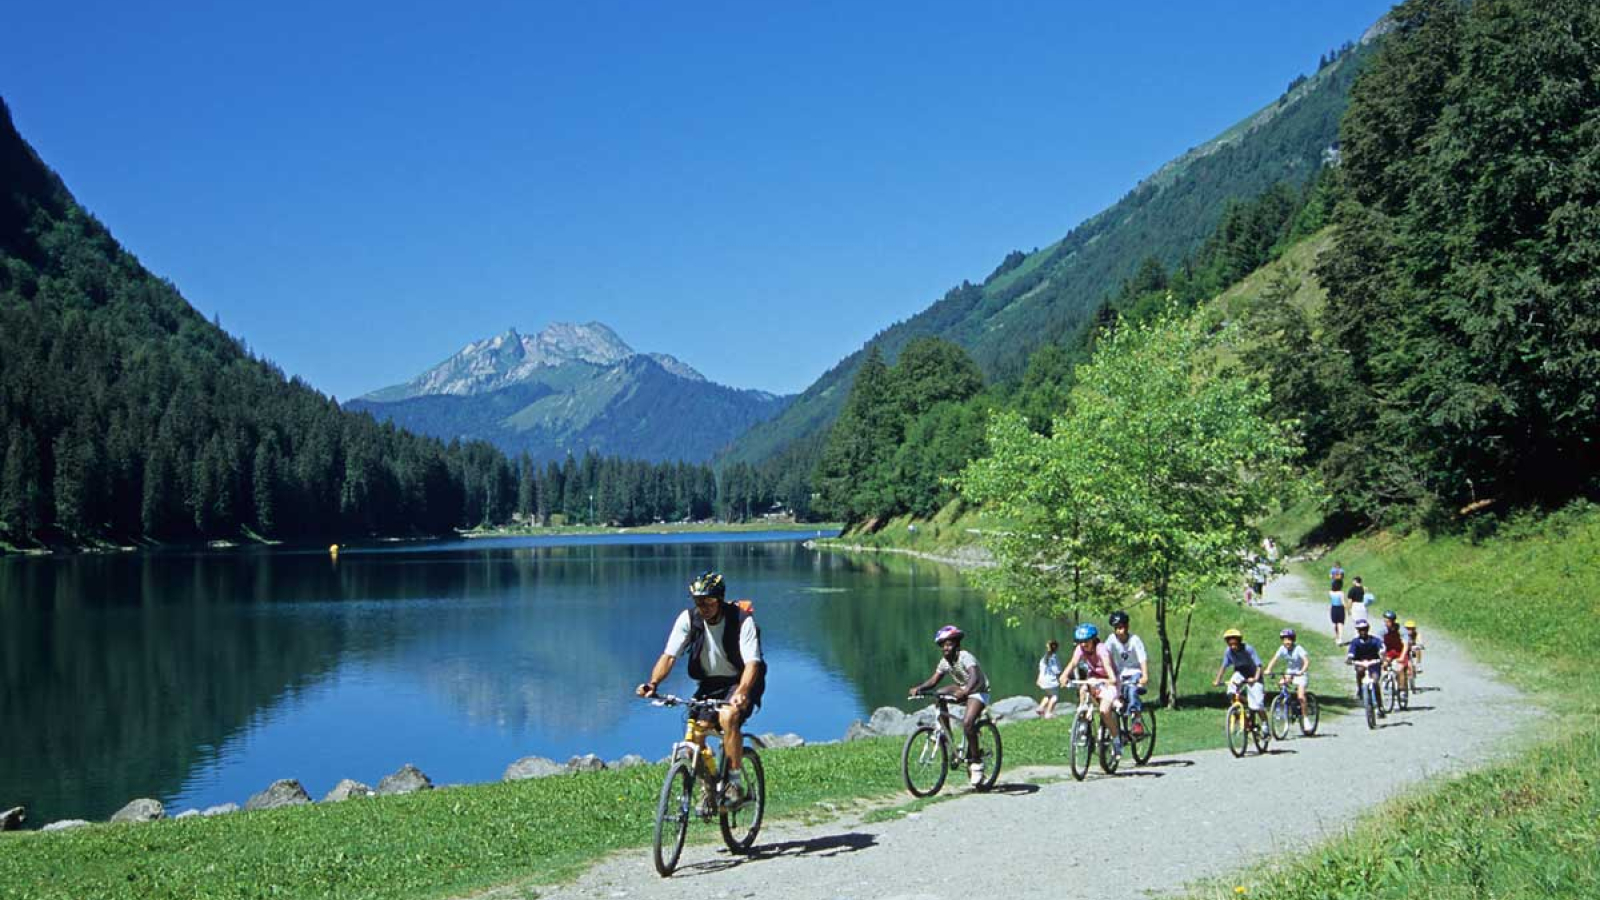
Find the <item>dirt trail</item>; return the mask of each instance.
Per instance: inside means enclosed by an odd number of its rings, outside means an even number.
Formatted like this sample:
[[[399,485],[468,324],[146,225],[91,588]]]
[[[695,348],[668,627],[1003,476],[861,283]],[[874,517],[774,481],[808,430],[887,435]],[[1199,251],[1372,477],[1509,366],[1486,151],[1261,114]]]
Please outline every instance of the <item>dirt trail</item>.
[[[1101,898],[1172,892],[1200,878],[1218,876],[1268,856],[1305,849],[1403,788],[1432,775],[1482,763],[1527,710],[1517,694],[1432,629],[1422,685],[1410,712],[1393,714],[1374,732],[1355,714],[1324,716],[1318,737],[1274,742],[1268,755],[1234,759],[1223,749],[1155,759],[1148,768],[1124,767],[1116,778],[1094,773],[1084,782],[1029,783],[1022,773],[1003,775],[998,792],[936,804],[906,818],[871,824],[845,820],[816,825],[768,823],[754,856],[739,858],[708,842],[686,847],[680,869],[670,880],[656,877],[645,849],[615,855],[570,884],[540,889],[539,898],[759,898],[922,900],[981,897]],[[1272,583],[1264,611],[1305,629],[1328,629],[1325,593],[1292,575]],[[1344,667],[1332,672],[1312,670],[1312,689],[1326,695],[1352,695],[1352,677]],[[966,835],[980,835],[981,852],[960,859],[940,848],[959,847]],[[1250,636],[1263,652],[1276,645],[1273,637]],[[692,829],[690,837],[715,838],[714,827]],[[1251,803],[1234,800],[1244,788]],[[781,753],[768,766],[781,767]]]

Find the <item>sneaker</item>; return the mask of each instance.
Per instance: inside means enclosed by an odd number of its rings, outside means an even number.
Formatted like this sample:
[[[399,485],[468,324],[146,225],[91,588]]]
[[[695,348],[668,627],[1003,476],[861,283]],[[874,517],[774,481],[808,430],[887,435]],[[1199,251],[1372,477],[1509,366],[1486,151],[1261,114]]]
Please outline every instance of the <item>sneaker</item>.
[[[725,806],[736,807],[747,800],[747,793],[739,772],[731,772],[724,787],[723,796]]]
[[[982,784],[985,779],[985,771],[982,762],[974,762],[969,765],[969,777],[971,785],[976,786]]]
[[[1113,746],[1114,757],[1120,757],[1122,754],[1124,746],[1124,739],[1119,735],[1115,740]]]

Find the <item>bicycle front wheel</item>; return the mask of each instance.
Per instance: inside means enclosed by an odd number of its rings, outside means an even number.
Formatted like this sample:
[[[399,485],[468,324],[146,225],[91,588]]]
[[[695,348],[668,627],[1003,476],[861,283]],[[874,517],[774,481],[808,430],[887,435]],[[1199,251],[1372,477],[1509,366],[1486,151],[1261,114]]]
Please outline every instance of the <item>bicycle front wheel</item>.
[[[1393,712],[1397,709],[1398,696],[1398,680],[1392,672],[1388,672],[1384,677],[1381,683],[1383,688],[1384,700],[1388,712]]]
[[[1286,696],[1281,694],[1273,700],[1270,710],[1269,719],[1272,736],[1280,741],[1286,739],[1289,732],[1290,704]]]
[[[660,793],[654,829],[654,866],[661,877],[670,876],[675,869],[683,849],[692,808],[695,779],[692,761],[679,759],[670,766]]]
[[[746,793],[745,799],[736,806],[730,807],[725,803],[719,813],[719,825],[724,842],[730,851],[737,854],[747,853],[752,847],[763,822],[766,797],[764,771],[761,760],[756,750],[747,745],[743,749],[742,772],[743,785]]]
[[[1234,703],[1227,711],[1225,726],[1229,750],[1237,758],[1241,758],[1247,750],[1249,738],[1247,732],[1246,720],[1244,707],[1238,703]]]
[[[1373,688],[1370,683],[1363,686],[1363,701],[1367,726],[1371,730],[1375,730],[1377,726],[1377,702]]]
[[[1081,781],[1086,777],[1094,750],[1094,729],[1089,720],[1080,715],[1074,717],[1070,738],[1069,754],[1071,770],[1074,778]]]
[[[1140,766],[1147,764],[1152,757],[1156,741],[1157,727],[1156,712],[1150,709],[1141,709],[1130,717],[1130,734],[1129,739],[1135,763]]]
[[[947,744],[940,740],[935,728],[927,725],[918,728],[909,735],[902,751],[902,776],[905,787],[912,796],[920,798],[933,795],[942,788],[949,771],[949,750]]]
[[[1111,736],[1109,731],[1102,723],[1099,729],[1099,760],[1102,771],[1109,775],[1114,775],[1120,763],[1120,754],[1117,752],[1115,742]]]
[[[1410,690],[1408,684],[1408,678],[1402,676],[1397,679],[1395,696],[1398,707],[1402,710],[1408,710]]]
[[[1300,712],[1299,727],[1303,735],[1310,736],[1316,733],[1320,719],[1320,712],[1318,699],[1314,693],[1307,691],[1305,702]]]

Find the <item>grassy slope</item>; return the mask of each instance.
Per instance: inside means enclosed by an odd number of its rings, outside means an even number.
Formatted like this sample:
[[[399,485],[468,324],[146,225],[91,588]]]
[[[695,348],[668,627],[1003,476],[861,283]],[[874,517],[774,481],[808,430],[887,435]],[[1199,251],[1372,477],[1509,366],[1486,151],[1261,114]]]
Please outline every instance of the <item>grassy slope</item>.
[[[0,833],[0,895],[26,900],[94,898],[228,898],[273,897],[429,898],[453,896],[490,885],[547,883],[571,875],[612,850],[647,846],[662,768],[653,766],[514,783],[467,786],[406,796],[129,826],[95,826],[58,834]],[[824,814],[818,804],[906,803],[898,772],[901,738],[889,738],[771,752],[766,757],[773,816],[814,817]],[[1208,684],[1215,666],[1215,634],[1236,624],[1252,635],[1270,635],[1278,626],[1260,614],[1215,599],[1199,608],[1180,683],[1188,708],[1159,716],[1158,754],[1165,756],[1221,744],[1220,699]],[[1010,725],[1003,729],[1005,772],[1030,764],[1064,765],[1066,719]],[[1307,641],[1312,652],[1327,658],[1335,649],[1320,634]],[[1147,616],[1135,609],[1135,626],[1155,648]],[[999,694],[1032,693],[1032,685],[1005,685]],[[696,826],[695,839],[714,840],[715,828]],[[906,672],[908,685],[925,673]]]
[[[1420,622],[1423,640],[1442,626],[1477,656],[1532,693],[1552,711],[1536,733],[1524,735],[1531,748],[1506,763],[1409,793],[1326,847],[1284,866],[1259,868],[1241,879],[1199,890],[1198,896],[1248,896],[1302,900],[1327,897],[1543,898],[1600,896],[1600,685],[1592,661],[1600,631],[1600,506],[1577,506],[1542,520],[1528,518],[1511,524],[1477,546],[1462,538],[1373,536],[1344,544],[1335,553],[1347,570],[1382,588],[1383,603]]]

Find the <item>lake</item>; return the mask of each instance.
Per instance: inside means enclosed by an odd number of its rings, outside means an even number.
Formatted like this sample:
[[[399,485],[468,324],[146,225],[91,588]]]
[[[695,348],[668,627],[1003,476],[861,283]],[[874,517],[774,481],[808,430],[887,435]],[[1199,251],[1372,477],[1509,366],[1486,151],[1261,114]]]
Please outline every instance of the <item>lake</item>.
[[[877,706],[901,703],[906,687],[927,676],[937,659],[932,632],[948,620],[961,623],[1001,696],[1033,692],[1034,666],[1048,629],[1036,623],[1010,629],[982,611],[981,597],[949,567],[903,557],[846,555],[806,549],[806,533],[761,533],[492,539],[346,548],[335,561],[325,551],[247,550],[0,559],[0,808],[26,805],[31,827],[64,817],[102,819],[136,796],[162,799],[172,815],[184,808],[243,801],[277,778],[298,778],[315,798],[346,776],[372,784],[409,761],[440,784],[497,780],[508,763],[532,753],[563,761],[575,754],[663,756],[682,730],[679,717],[631,696],[661,651],[692,576],[710,568],[726,574],[731,598],[752,598],[771,671],[763,710],[750,722],[750,732],[795,732],[810,740],[834,739]],[[682,660],[664,690],[691,690]]]

